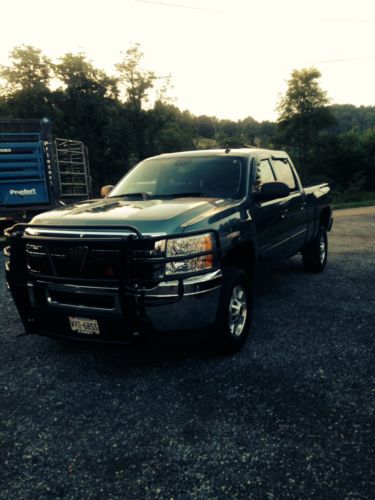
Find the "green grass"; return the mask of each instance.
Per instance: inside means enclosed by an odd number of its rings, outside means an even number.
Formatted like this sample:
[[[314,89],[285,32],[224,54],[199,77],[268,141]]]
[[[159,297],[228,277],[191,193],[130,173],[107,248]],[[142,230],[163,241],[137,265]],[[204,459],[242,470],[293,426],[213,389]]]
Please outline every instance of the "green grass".
[[[352,201],[337,203],[334,202],[332,205],[335,210],[339,209],[352,208],[362,207],[375,206],[375,200],[362,200],[360,201]]]
[[[351,208],[371,206],[375,205],[375,191],[358,191],[356,192],[350,192],[338,193],[340,192],[333,193],[333,209]]]

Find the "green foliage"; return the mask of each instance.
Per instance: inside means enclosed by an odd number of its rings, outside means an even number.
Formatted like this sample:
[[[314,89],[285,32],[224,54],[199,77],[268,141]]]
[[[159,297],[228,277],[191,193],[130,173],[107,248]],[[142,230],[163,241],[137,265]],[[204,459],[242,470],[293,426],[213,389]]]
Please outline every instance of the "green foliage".
[[[0,76],[5,82],[5,86],[4,90],[6,95],[13,95],[21,90],[30,90],[39,91],[42,89],[48,89],[51,78],[52,68],[52,63],[48,58],[42,55],[41,50],[35,48],[31,46],[22,45],[13,49],[10,53],[10,57],[12,64],[9,66],[0,66]]]
[[[218,120],[212,117],[207,116],[203,115],[195,118],[195,129],[198,136],[209,139],[213,139],[215,137],[216,133],[217,124]]]
[[[67,53],[61,58],[58,64],[54,66],[55,70],[55,75],[62,83],[65,88],[68,92],[84,95],[94,95],[102,98],[107,97],[112,98],[116,98],[118,94],[117,87],[117,82],[115,78],[110,78],[102,71],[94,67],[84,54],[77,54]]]
[[[53,66],[50,60],[46,57],[42,55],[41,51],[30,46],[22,46],[14,48],[10,54],[11,66],[0,66],[0,78],[4,85],[0,89],[0,95],[2,99],[2,107],[6,106],[7,110],[10,115],[22,118],[34,118],[40,116],[50,115],[52,110],[50,83],[53,73]]]
[[[122,62],[117,64],[116,68],[120,76],[119,83],[126,91],[128,104],[138,109],[141,109],[143,104],[148,101],[148,95],[151,89],[153,88],[156,77],[154,72],[141,69],[140,64],[143,57],[143,53],[140,49],[139,44],[135,44],[128,49]]]
[[[55,77],[61,82],[61,86],[54,92],[54,120],[58,134],[67,137],[83,140],[90,150],[91,168],[93,175],[96,184],[105,183],[109,178],[108,159],[108,154],[107,127],[115,106],[117,95],[116,79],[108,77],[104,72],[95,68],[85,55],[68,53],[63,56],[55,66]]]
[[[280,101],[278,107],[279,115],[279,121],[289,120],[295,118],[295,116],[306,116],[310,114],[314,114],[317,109],[327,106],[329,102],[326,92],[320,88],[317,80],[322,76],[317,68],[305,68],[300,70],[293,70],[290,80],[288,82],[288,88],[284,97]]]
[[[333,115],[327,107],[329,100],[326,92],[320,88],[318,81],[321,75],[319,71],[315,68],[306,68],[299,70],[294,70],[288,83],[287,91],[280,101],[277,108],[279,113],[277,142],[291,147],[296,151],[302,172],[306,177],[308,170],[309,164],[314,155],[314,146],[318,139],[320,132],[330,126],[334,123]]]
[[[279,102],[279,122],[258,122],[250,116],[237,122],[204,115],[195,116],[172,105],[168,97],[169,77],[157,77],[154,72],[141,68],[143,56],[140,46],[136,44],[127,50],[123,59],[116,67],[118,75],[114,77],[97,68],[82,54],[66,54],[53,64],[40,50],[29,46],[16,47],[10,54],[10,66],[0,66],[0,118],[38,118],[46,116],[52,119],[56,136],[82,140],[88,146],[91,169],[97,192],[102,184],[116,183],[135,163],[146,157],[165,152],[224,147],[228,145],[232,148],[247,145],[277,149],[285,147],[295,161],[306,182],[331,181],[339,199],[356,199],[364,192],[375,190],[375,107],[357,107],[350,105],[328,105],[327,95],[318,85],[319,71],[313,68],[293,72],[285,95]]]
[[[335,124],[328,130],[333,134],[339,134],[354,129],[363,134],[366,130],[375,126],[375,106],[361,106],[357,107],[349,104],[335,104],[328,107],[334,116]]]

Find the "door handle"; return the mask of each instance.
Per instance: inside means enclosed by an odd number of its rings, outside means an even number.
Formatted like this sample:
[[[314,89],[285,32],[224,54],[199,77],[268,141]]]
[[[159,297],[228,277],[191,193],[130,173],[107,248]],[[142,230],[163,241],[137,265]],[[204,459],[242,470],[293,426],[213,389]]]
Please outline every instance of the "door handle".
[[[284,219],[285,219],[287,212],[288,214],[288,210],[287,208],[283,208],[282,210],[281,208],[281,218]]]
[[[281,203],[277,206],[279,206],[280,214],[282,219],[284,219],[289,209],[288,210],[288,205],[285,203]]]

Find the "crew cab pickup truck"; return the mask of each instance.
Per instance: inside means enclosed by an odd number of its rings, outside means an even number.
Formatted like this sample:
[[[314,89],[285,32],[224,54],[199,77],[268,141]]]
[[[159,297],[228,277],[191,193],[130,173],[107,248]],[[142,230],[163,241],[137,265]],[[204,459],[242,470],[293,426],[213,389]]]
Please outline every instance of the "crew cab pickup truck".
[[[290,158],[285,152],[252,148],[227,150],[193,151],[155,156],[139,163],[115,186],[104,187],[108,193],[104,199],[82,202],[38,215],[29,224],[18,224],[5,231],[10,243],[5,249],[7,282],[27,333],[94,341],[123,342],[148,334],[197,330],[209,332],[214,343],[227,353],[240,349],[251,330],[253,299],[253,283],[258,264],[271,265],[301,252],[304,266],[308,271],[322,272],[327,262],[327,233],[332,226],[331,193],[327,183],[303,188]]]

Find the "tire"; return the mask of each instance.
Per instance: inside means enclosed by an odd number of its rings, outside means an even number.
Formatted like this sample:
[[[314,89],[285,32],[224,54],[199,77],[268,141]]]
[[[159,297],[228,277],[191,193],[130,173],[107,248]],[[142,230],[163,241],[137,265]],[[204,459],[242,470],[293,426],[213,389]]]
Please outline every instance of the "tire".
[[[252,319],[253,287],[249,275],[242,269],[235,267],[228,266],[223,269],[223,281],[215,327],[213,334],[213,339],[215,345],[222,354],[229,355],[239,351],[244,344],[249,334]]]
[[[316,237],[302,252],[303,263],[306,270],[310,272],[319,273],[323,271],[325,267],[327,262],[328,252],[328,245],[327,232],[325,227],[321,226]]]

